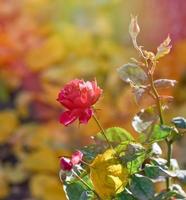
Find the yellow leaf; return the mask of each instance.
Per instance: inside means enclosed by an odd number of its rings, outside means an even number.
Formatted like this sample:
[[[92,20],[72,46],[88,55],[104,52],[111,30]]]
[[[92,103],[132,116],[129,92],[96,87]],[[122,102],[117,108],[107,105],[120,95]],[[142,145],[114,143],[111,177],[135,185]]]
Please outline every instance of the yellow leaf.
[[[9,139],[16,129],[18,125],[18,122],[17,117],[15,112],[11,110],[7,110],[0,112],[0,125],[1,129],[0,138],[0,143],[7,141]]]
[[[52,172],[57,173],[55,172],[59,170],[59,162],[57,157],[53,151],[49,149],[46,148],[42,148],[35,152],[29,154],[23,161],[23,167],[27,170],[37,172]]]
[[[116,194],[121,192],[124,189],[128,182],[128,178],[129,174],[127,168],[122,166],[119,162],[115,156],[115,151],[112,149],[108,149],[110,150],[106,150],[103,154],[99,154],[95,159],[91,165],[90,172],[90,177],[94,186],[95,190],[99,195],[102,199],[109,199]]]
[[[0,169],[0,199],[3,199],[7,197],[9,193],[9,188],[7,180],[6,180],[1,168]]]
[[[62,186],[58,178],[50,175],[43,174],[39,174],[32,177],[30,184],[30,189],[33,196],[38,199],[47,200],[66,200],[65,194],[63,190]]]
[[[50,37],[41,45],[41,46],[34,49],[33,48],[31,52],[29,52],[26,58],[26,61],[31,69],[34,71],[38,71],[48,67],[50,67],[50,65],[60,62],[64,55],[64,48],[61,39],[61,37],[57,35],[55,35]]]

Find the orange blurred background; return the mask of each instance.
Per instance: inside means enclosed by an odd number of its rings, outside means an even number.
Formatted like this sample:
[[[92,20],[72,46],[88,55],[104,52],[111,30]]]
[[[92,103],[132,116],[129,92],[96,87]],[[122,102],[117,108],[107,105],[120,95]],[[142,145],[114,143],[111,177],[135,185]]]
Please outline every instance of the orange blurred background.
[[[116,68],[129,61],[130,57],[137,56],[132,46],[128,32],[128,27],[130,20],[130,14],[137,15],[141,29],[139,43],[147,49],[154,50],[169,34],[172,39],[172,49],[170,54],[161,60],[156,72],[156,78],[167,78],[179,80],[178,84],[174,90],[167,90],[162,92],[174,95],[174,102],[170,105],[170,109],[165,115],[168,123],[173,116],[186,116],[186,1],[182,0],[100,0],[89,1],[73,0],[0,0],[0,199],[7,200],[60,200],[65,199],[61,184],[58,178],[58,156],[67,155],[74,149],[92,142],[90,136],[99,131],[92,119],[86,126],[75,124],[65,129],[58,121],[59,115],[62,110],[61,106],[56,102],[57,95],[61,87],[67,82],[75,78],[92,79],[96,77],[98,84],[104,89],[104,94],[97,106],[99,119],[105,128],[113,126],[120,126],[130,131],[137,137],[131,125],[132,117],[143,107],[149,105],[149,100],[145,99],[142,105],[136,105],[131,90],[125,83],[120,80],[116,72]],[[186,167],[186,160],[184,154],[186,150],[186,141],[184,137],[176,146],[174,154],[181,166]]]

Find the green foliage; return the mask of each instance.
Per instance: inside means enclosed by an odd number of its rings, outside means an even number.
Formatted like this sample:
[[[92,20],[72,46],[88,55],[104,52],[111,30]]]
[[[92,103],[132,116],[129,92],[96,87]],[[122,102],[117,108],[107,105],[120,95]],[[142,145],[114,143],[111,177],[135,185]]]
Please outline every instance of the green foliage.
[[[113,127],[106,129],[106,131],[105,132],[107,137],[110,142],[120,143],[126,141],[134,141],[134,138],[133,137],[129,132],[122,128],[118,127]],[[106,140],[105,139],[101,132],[97,134],[97,138],[102,140]]]
[[[67,199],[72,200],[80,200],[80,197],[81,199],[84,192],[85,192],[87,188],[79,181],[76,181],[78,182],[74,182],[69,184],[64,184],[64,190],[67,197]]]
[[[116,196],[116,199],[118,200],[136,200],[136,199],[132,194],[131,192],[124,191],[120,193]]]
[[[162,167],[148,164],[146,164],[144,169],[145,173],[146,176],[152,179],[156,179],[160,177],[175,177],[176,175],[175,173],[164,169]]]
[[[153,198],[155,193],[153,182],[147,177],[137,174],[133,176],[132,177],[131,183],[129,188],[132,193],[136,199],[137,198],[139,200],[149,200]]]
[[[94,198],[94,193],[91,191],[84,191],[81,195],[79,199],[80,200],[93,200]]]
[[[152,131],[152,134],[149,140],[149,141],[154,142],[160,141],[168,137],[171,133],[172,129],[170,127],[163,125],[155,125]]]

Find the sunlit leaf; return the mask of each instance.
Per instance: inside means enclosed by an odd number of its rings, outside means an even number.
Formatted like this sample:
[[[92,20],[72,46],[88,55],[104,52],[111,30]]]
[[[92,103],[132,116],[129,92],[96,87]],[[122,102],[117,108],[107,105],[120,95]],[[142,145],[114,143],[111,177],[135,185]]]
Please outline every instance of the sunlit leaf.
[[[176,174],[178,179],[180,180],[184,183],[186,183],[186,170],[176,170]]]
[[[105,132],[107,137],[110,142],[114,142],[118,143],[126,141],[134,141],[134,138],[133,137],[129,132],[122,128],[118,127],[113,127],[106,129],[106,131]],[[98,133],[97,137],[100,139],[105,140],[104,135],[103,137],[102,133]]]
[[[144,97],[144,93],[145,95],[148,91],[148,87],[145,86],[141,87],[135,86],[133,89],[133,90],[136,100],[137,103],[140,103],[141,99]]]
[[[141,133],[145,131],[153,124],[157,121],[159,117],[158,118],[156,107],[154,106],[152,106],[145,109],[142,109],[140,112],[135,115],[132,121],[132,125],[135,130],[139,133]]]
[[[160,146],[159,147],[158,142],[157,144],[156,142],[152,144],[152,154],[157,155],[155,156],[160,155],[162,154],[162,150]]]
[[[163,41],[163,44],[162,42],[158,48],[157,47],[157,52],[155,58],[157,60],[162,57],[169,53],[172,46],[170,44],[171,40],[169,36]]]
[[[155,125],[152,131],[151,138],[150,136],[149,141],[154,142],[160,141],[164,139],[171,134],[172,129],[170,127],[163,125]]]
[[[157,79],[159,80],[155,80],[154,83],[157,88],[165,88],[174,87],[176,85],[177,81],[176,80],[166,79]]]
[[[133,83],[135,85],[141,85],[145,83],[147,79],[147,76],[141,68],[137,65],[133,63],[130,63],[126,64],[117,69],[117,71],[119,75],[122,80],[128,83]]]

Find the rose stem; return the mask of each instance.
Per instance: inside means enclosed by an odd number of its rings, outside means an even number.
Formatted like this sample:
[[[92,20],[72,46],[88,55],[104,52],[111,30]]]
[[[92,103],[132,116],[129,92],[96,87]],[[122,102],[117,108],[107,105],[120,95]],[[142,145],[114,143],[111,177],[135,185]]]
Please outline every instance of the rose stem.
[[[158,109],[160,121],[160,124],[163,125],[164,123],[162,109],[160,98],[158,93],[154,84],[153,78],[153,74],[150,70],[148,73],[148,75],[152,91],[156,99],[156,104]],[[166,141],[167,147],[167,166],[170,170],[171,159],[172,155],[172,142],[167,139],[164,141]],[[166,179],[166,185],[167,191],[169,190],[171,183],[171,179],[172,178],[168,177]]]
[[[100,129],[102,134],[105,138],[107,142],[107,143],[110,147],[111,148],[113,149],[113,147],[109,140],[108,139],[106,135],[105,131],[101,125],[98,119],[94,113],[93,116],[93,117],[96,123]]]
[[[79,181],[80,181],[90,190],[96,195],[99,200],[100,198],[99,196],[96,192],[96,191],[91,188],[79,175],[73,170],[72,171],[72,172]]]
[[[136,40],[137,39],[133,40],[134,47],[136,48],[139,53],[143,58],[144,59],[147,71],[147,76],[148,76],[152,91],[155,96],[156,104],[158,109],[160,121],[161,126],[162,125],[164,124],[163,115],[162,111],[160,98],[158,93],[154,84],[153,78],[153,74],[154,70],[153,71],[149,70],[149,67],[147,59],[144,55],[142,50],[139,47]],[[166,138],[167,150],[167,165],[169,169],[170,167],[171,160],[172,154],[172,149],[173,149],[172,145],[172,141],[170,141],[167,139]],[[171,179],[172,178],[168,177],[166,179],[166,185],[167,191],[169,190],[171,183]],[[152,69],[155,69],[155,65],[154,66],[153,64]]]

